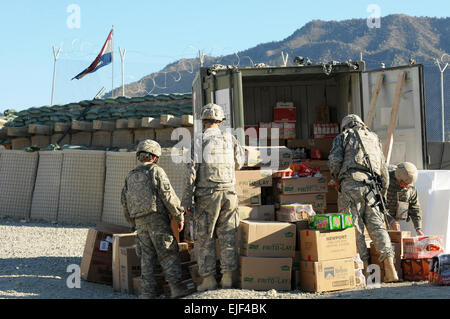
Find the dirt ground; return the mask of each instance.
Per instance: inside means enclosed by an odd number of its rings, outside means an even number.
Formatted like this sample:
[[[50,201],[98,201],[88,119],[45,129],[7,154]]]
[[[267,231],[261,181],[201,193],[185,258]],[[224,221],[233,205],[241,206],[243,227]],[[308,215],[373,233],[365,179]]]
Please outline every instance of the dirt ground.
[[[39,299],[43,298],[50,299],[136,299],[136,296],[114,292],[111,286],[88,282],[81,280],[80,288],[68,288],[67,281],[72,273],[67,271],[70,265],[80,265],[89,226],[57,225],[35,222],[19,222],[7,219],[0,219],[0,299],[20,299],[24,298]],[[222,289],[188,295],[183,299],[335,299],[450,299],[450,286],[433,286],[424,280],[419,282],[402,282],[387,284],[382,283],[380,288],[364,288],[324,293],[307,293],[300,291],[279,292],[274,290],[266,291],[258,291],[239,289]]]

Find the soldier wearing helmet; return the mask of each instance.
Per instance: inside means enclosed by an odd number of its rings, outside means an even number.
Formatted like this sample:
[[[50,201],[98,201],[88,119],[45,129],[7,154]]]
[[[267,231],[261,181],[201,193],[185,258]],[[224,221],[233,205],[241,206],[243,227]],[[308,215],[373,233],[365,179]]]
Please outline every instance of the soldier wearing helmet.
[[[358,252],[367,269],[369,257],[364,234],[365,225],[379,255],[379,261],[384,264],[386,282],[399,281],[393,262],[394,252],[386,227],[383,213],[379,210],[378,206],[374,206],[374,200],[368,196],[371,190],[366,181],[372,178],[370,166],[366,159],[366,152],[374,173],[381,179],[383,196],[386,195],[389,183],[389,174],[378,136],[369,130],[360,117],[354,114],[345,116],[341,124],[342,132],[333,141],[328,164],[332,176],[339,188],[338,199],[338,208],[340,212],[351,212],[355,226]]]
[[[191,153],[190,175],[188,179],[182,202],[188,214],[194,206],[194,221],[196,225],[196,233],[197,239],[194,244],[199,247],[197,263],[199,267],[199,273],[203,278],[202,284],[197,287],[198,291],[212,290],[217,288],[216,276],[216,248],[215,241],[216,236],[219,244],[222,277],[221,288],[232,288],[232,272],[238,268],[236,241],[235,236],[239,225],[238,204],[237,195],[234,187],[235,183],[235,170],[243,167],[244,155],[244,150],[233,135],[226,131],[221,131],[220,126],[225,117],[223,109],[218,105],[211,103],[203,106],[201,119],[204,127],[203,134],[194,140]]]
[[[184,228],[184,213],[179,199],[174,191],[164,170],[156,164],[161,154],[161,146],[154,140],[144,140],[138,144],[136,155],[140,165],[128,173],[121,194],[121,201],[124,216],[131,226],[136,228],[136,252],[141,260],[142,293],[140,297],[144,299],[157,298],[156,281],[153,274],[157,259],[164,270],[166,280],[169,284],[172,298],[176,298],[187,294],[181,286],[181,265],[178,245],[171,228],[171,216],[177,222],[179,232]]]
[[[422,228],[422,213],[417,193],[417,190],[413,184],[416,182],[418,174],[416,166],[409,162],[405,162],[389,166],[390,182],[387,195],[387,205],[389,210],[389,214],[397,220],[390,226],[395,230],[400,230],[400,226],[397,221],[400,220],[412,221],[416,230],[417,235],[424,235]]]

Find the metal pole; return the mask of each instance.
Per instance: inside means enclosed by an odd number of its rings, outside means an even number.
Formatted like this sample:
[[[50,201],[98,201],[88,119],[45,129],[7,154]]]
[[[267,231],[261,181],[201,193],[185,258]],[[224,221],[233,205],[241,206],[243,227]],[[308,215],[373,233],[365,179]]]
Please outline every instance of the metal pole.
[[[442,142],[446,142],[445,135],[445,110],[444,91],[444,79],[443,74],[447,67],[448,65],[448,61],[442,69],[438,59],[434,59],[436,63],[439,68],[441,75],[441,117],[442,133],[442,137],[441,135]],[[441,62],[444,63],[443,59],[445,55],[449,55],[444,53],[441,57]]]
[[[58,48],[58,50],[59,51],[55,52],[55,48],[53,45],[52,50],[53,48],[54,64],[53,77],[52,86],[51,103],[50,105],[53,105],[54,99],[54,91],[55,85],[56,67],[56,62],[60,53],[61,49],[62,48]]]
[[[124,60],[126,52],[126,47],[123,51],[123,53],[120,48],[121,47],[117,47],[119,48],[119,52],[121,56],[122,75],[122,96],[125,96],[124,79]]]
[[[111,43],[112,49],[112,82],[112,86],[111,97],[114,97],[114,26],[112,25]]]

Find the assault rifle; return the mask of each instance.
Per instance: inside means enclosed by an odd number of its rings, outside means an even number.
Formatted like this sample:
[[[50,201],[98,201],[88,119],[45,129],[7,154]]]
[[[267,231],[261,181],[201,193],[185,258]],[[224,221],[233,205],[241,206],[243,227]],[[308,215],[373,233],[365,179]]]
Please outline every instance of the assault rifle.
[[[353,129],[361,145],[364,156],[364,158],[368,165],[370,174],[369,178],[364,181],[369,186],[370,190],[366,197],[367,203],[374,202],[370,207],[378,207],[384,216],[388,228],[392,227],[390,226],[395,220],[388,212],[386,205],[386,201],[382,193],[382,183],[381,176],[375,173],[371,164],[369,155],[368,154],[357,130]]]

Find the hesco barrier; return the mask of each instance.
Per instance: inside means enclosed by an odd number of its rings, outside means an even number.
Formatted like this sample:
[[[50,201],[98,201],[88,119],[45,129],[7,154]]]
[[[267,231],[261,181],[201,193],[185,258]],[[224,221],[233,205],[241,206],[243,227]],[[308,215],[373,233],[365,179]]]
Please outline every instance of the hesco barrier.
[[[5,151],[0,151],[0,215],[11,217],[18,219],[25,219],[29,218],[33,192],[35,182],[38,160],[38,153],[27,153],[23,151],[16,151],[9,150]]]
[[[60,190],[61,174],[63,159],[63,152],[43,151],[39,151],[39,162],[31,207],[31,211],[30,218],[33,219],[42,220],[52,222],[57,221],[58,206]]]
[[[77,223],[97,223],[101,218],[103,198],[103,193],[105,177],[105,151],[96,151],[64,150],[61,177],[60,195],[58,213],[58,222]]]
[[[125,179],[129,171],[136,167],[138,163],[134,152],[106,152],[106,172],[103,205],[102,222],[125,226],[129,226],[122,213],[122,208],[120,200],[121,193],[122,187],[123,189]]]
[[[129,226],[122,214],[120,197],[125,178],[129,171],[138,165],[135,152],[110,152],[86,150],[43,151],[31,153],[9,150],[0,152],[0,190],[0,216],[6,216],[18,219],[28,219],[79,224],[94,224],[101,221],[107,223],[125,226]],[[172,160],[172,148],[164,148],[158,164],[164,169],[178,197],[182,198],[188,172],[187,165],[181,158],[189,153],[174,149],[175,161]]]

